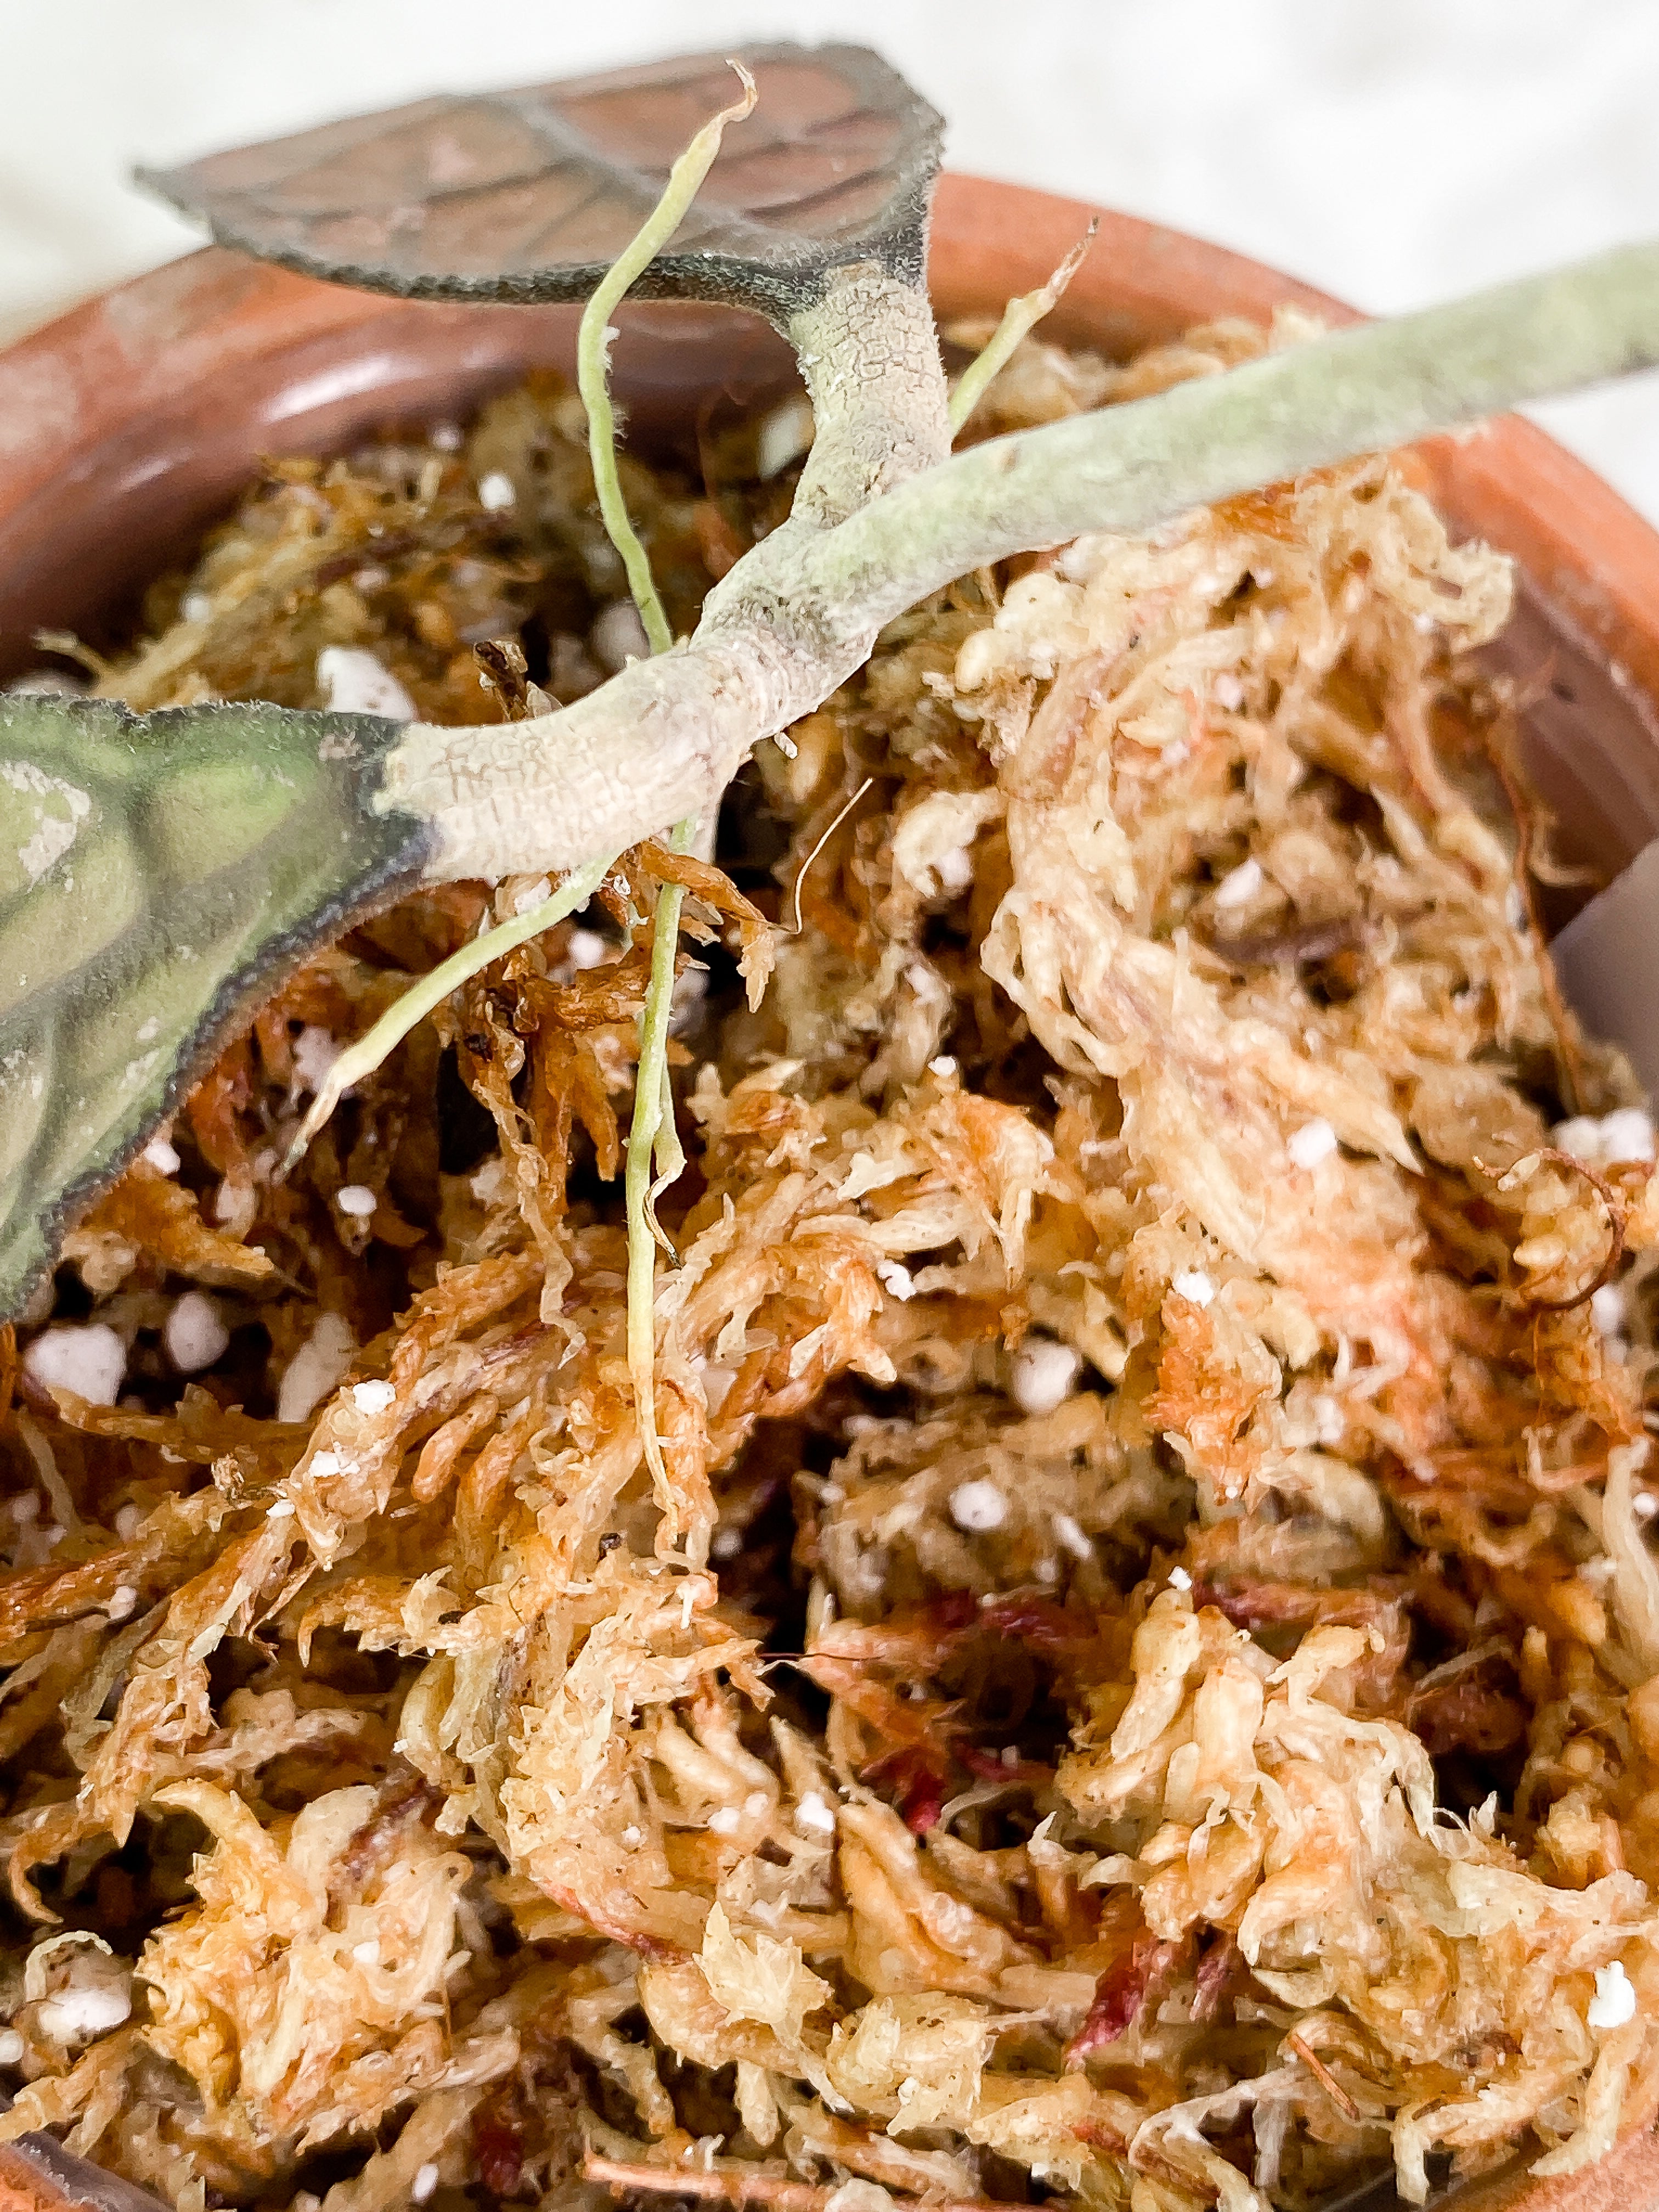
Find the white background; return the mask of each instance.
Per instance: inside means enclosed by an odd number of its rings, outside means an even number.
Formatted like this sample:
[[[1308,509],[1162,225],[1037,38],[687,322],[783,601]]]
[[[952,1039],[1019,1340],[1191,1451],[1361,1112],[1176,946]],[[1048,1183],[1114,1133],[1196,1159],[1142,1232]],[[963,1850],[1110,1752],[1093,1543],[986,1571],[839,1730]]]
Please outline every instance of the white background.
[[[0,0],[0,46],[7,94],[0,151],[0,337],[15,334],[93,289],[188,249],[193,234],[126,183],[135,161],[167,161],[438,89],[519,82],[759,35],[857,39],[879,46],[949,118],[952,165],[1095,199],[1221,240],[1376,310],[1398,309],[1659,230],[1659,0],[617,0],[611,5],[558,0]],[[1659,377],[1540,410],[1545,420],[1659,521]]]

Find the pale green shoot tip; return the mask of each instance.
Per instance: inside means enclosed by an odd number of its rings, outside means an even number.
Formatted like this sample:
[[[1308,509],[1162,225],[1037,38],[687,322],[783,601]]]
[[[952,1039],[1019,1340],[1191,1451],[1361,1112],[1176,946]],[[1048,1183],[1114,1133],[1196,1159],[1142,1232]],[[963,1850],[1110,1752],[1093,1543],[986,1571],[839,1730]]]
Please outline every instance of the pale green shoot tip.
[[[993,337],[959,377],[948,402],[948,420],[953,437],[963,427],[990,384],[1028,332],[1051,311],[1066,291],[1098,231],[1097,216],[1042,288],[1009,301]]]
[[[740,62],[730,64],[744,86],[741,98],[702,126],[674,164],[662,195],[639,232],[611,268],[586,306],[578,332],[577,386],[587,415],[589,450],[601,514],[608,534],[621,556],[652,655],[669,650],[673,636],[650,569],[649,560],[631,521],[622,489],[617,459],[615,417],[608,385],[610,316],[630,287],[674,235],[717,156],[726,125],[750,114],[758,96],[753,78]]]

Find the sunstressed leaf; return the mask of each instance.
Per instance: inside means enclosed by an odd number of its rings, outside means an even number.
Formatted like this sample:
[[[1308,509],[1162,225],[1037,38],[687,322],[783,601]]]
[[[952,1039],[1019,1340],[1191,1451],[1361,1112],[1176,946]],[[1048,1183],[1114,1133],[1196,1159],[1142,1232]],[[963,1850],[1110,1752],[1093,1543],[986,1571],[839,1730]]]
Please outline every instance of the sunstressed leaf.
[[[50,1261],[66,1222],[116,1171],[207,1065],[251,1000],[283,969],[417,878],[430,834],[414,817],[371,810],[384,756],[402,734],[401,725],[364,715],[287,712],[259,704],[187,708],[136,718],[115,704],[28,697],[0,700],[0,1316],[15,1311]]]
[[[649,211],[691,134],[732,96],[727,56],[709,54],[511,91],[439,97],[141,176],[156,191],[207,222],[219,241],[314,275],[403,295],[469,300],[557,301],[586,298]],[[759,86],[757,109],[728,139],[673,241],[633,288],[637,296],[733,300],[781,318],[817,295],[828,269],[867,257],[920,283],[927,199],[937,167],[942,120],[883,60],[863,47],[782,44],[737,50]]]

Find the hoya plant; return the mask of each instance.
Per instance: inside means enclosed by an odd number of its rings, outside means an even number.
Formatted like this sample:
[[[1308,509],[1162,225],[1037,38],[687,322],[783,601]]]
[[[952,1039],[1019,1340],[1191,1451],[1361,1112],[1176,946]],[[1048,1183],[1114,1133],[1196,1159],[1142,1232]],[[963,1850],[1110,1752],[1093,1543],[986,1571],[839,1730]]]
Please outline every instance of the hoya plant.
[[[883,624],[967,570],[1094,531],[1140,532],[1194,506],[1659,362],[1659,246],[1637,246],[1427,312],[1319,337],[1149,398],[985,442],[952,458],[951,432],[1007,348],[1054,295],[1016,303],[987,357],[950,392],[924,283],[941,118],[871,52],[775,45],[746,52],[736,106],[728,63],[715,56],[486,96],[437,99],[216,157],[148,179],[228,245],[325,278],[411,296],[471,301],[586,301],[580,373],[606,521],[625,557],[653,650],[579,702],[512,723],[463,728],[223,703],[136,716],[112,704],[10,696],[0,711],[0,1316],[24,1304],[68,1225],[179,1102],[263,992],[356,920],[422,884],[545,871],[560,878],[552,896],[471,956],[486,958],[581,905],[625,848],[667,833],[685,850],[753,746],[814,708],[861,665]],[[817,424],[791,516],[711,590],[692,635],[670,637],[617,486],[605,378],[609,313],[624,293],[720,302],[763,313],[793,345]],[[630,1158],[630,1221],[646,1219],[651,1161],[672,1168],[659,1069],[679,892],[665,890]],[[440,969],[423,1005],[459,980]],[[352,1078],[349,1058],[318,1111]]]

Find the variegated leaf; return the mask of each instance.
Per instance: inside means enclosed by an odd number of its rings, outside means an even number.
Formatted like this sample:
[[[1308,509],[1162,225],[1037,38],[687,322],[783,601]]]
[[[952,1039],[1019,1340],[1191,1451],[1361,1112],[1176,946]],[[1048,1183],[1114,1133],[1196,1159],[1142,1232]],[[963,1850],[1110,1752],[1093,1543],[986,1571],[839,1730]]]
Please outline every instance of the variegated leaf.
[[[52,1256],[64,1225],[128,1159],[210,1060],[257,994],[280,970],[417,878],[429,833],[410,817],[372,810],[385,754],[402,734],[401,725],[364,715],[288,712],[258,704],[191,708],[136,718],[113,703],[15,696],[0,700],[0,1316],[15,1312]]]

